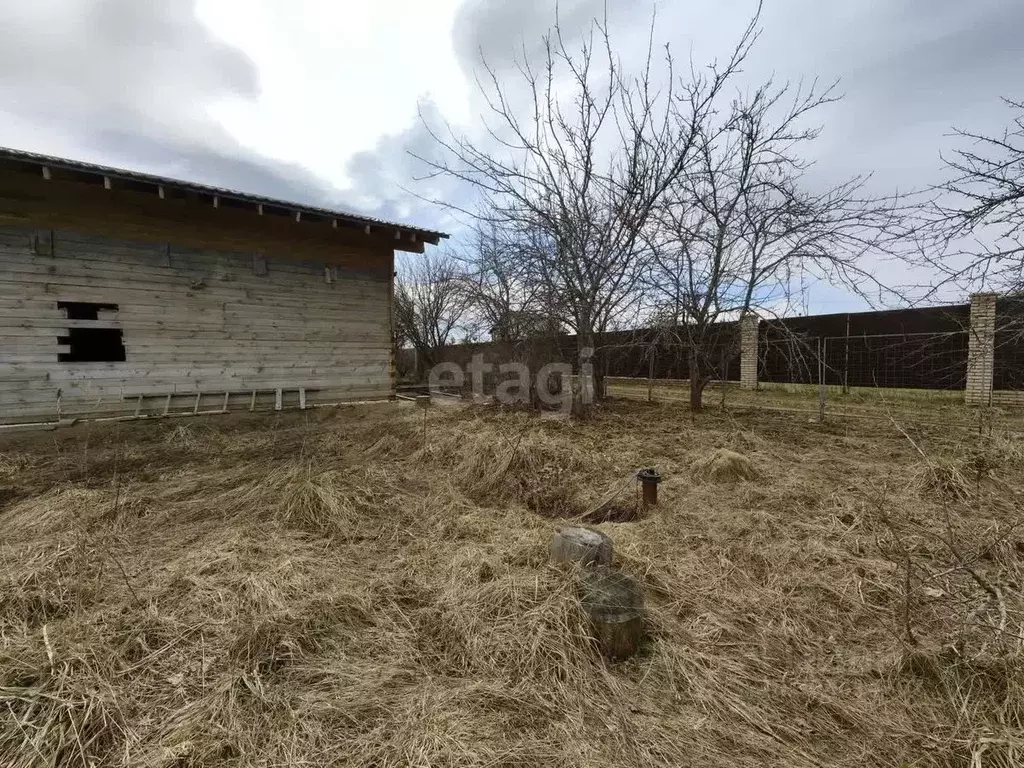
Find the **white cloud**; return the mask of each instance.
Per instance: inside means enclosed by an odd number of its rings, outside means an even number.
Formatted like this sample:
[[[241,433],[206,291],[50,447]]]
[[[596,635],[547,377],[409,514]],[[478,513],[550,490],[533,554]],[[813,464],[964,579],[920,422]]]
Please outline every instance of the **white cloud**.
[[[0,2],[0,144],[180,177],[288,199],[326,204],[453,230],[459,224],[405,191],[466,203],[467,192],[448,181],[414,182],[425,170],[408,152],[427,153],[433,145],[417,119],[417,104],[479,137],[482,106],[471,78],[481,51],[506,83],[514,75],[513,57],[538,54],[540,37],[554,19],[555,0],[47,0]],[[1008,117],[999,97],[1023,98],[1017,70],[1024,54],[1024,4],[1000,0],[930,0],[926,8],[912,0],[864,0],[839,6],[814,0],[765,1],[762,38],[746,65],[745,80],[842,77],[847,100],[821,115],[826,129],[816,147],[815,181],[825,184],[859,173],[874,173],[872,191],[906,190],[936,182],[950,125],[988,133],[1000,132]],[[680,68],[691,53],[697,66],[729,51],[757,0],[637,0],[607,4],[617,55],[634,68],[645,47],[650,7],[658,6],[655,44],[671,42]],[[563,26],[573,48],[580,32],[606,5],[604,0],[560,0]],[[879,263],[885,276],[902,268]]]
[[[328,0],[253,3],[246,0],[199,0],[197,16],[218,37],[249,55],[259,74],[259,95],[254,99],[231,98],[209,106],[209,112],[245,146],[277,159],[302,164],[343,189],[351,184],[345,165],[354,154],[372,149],[382,136],[401,133],[416,120],[417,101],[429,98],[450,120],[466,121],[469,87],[450,44],[458,0],[381,0],[375,3]]]

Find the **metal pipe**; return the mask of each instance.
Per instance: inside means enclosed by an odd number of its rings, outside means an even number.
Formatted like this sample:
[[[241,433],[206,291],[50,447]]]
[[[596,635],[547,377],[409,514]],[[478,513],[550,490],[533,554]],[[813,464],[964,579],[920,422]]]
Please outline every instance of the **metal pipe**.
[[[658,485],[660,482],[660,475],[655,468],[645,468],[637,471],[637,477],[641,484],[642,492],[642,499],[644,506],[656,506],[658,502]]]

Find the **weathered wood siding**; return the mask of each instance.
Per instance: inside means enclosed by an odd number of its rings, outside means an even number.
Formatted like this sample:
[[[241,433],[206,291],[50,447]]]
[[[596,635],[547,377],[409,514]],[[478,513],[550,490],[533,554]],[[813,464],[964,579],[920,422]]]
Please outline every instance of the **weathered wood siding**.
[[[263,237],[207,224],[190,229],[187,217],[178,222],[133,213],[117,218],[98,209],[70,210],[33,203],[40,211],[26,215],[22,199],[0,198],[0,422],[47,420],[78,415],[153,414],[255,407],[259,408],[386,397],[393,392],[391,365],[391,297],[392,251],[375,239],[362,248],[342,241],[339,247],[325,237],[290,242],[286,234]],[[116,327],[122,330],[125,362],[58,362],[59,339],[75,327]],[[117,305],[117,312],[102,312],[98,321],[68,319],[57,302],[84,302]]]

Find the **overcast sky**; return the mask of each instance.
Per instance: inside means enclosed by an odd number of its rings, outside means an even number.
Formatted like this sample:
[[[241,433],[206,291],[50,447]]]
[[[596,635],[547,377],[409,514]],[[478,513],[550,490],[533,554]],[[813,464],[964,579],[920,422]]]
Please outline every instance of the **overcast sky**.
[[[426,226],[456,227],[443,212],[402,191],[406,187],[426,196],[464,194],[449,187],[433,189],[413,179],[423,171],[407,152],[429,150],[417,108],[473,133],[479,110],[473,78],[481,54],[500,72],[507,71],[520,50],[531,56],[554,17],[554,0],[199,0],[194,3],[128,0],[37,0],[0,3],[0,145],[151,172],[299,201],[326,204]],[[841,78],[844,101],[819,116],[826,127],[816,150],[817,173],[824,180],[871,172],[878,191],[920,187],[938,179],[940,150],[952,125],[988,132],[1001,130],[1010,116],[999,98],[1024,99],[1024,2],[1010,0],[865,0],[837,3],[814,0],[767,0],[762,19],[763,35],[746,67],[746,78]],[[726,53],[754,9],[755,0],[659,0],[656,38],[702,63]],[[643,48],[652,0],[610,4],[610,22],[617,46],[627,60]],[[603,9],[603,0],[561,0],[562,25],[572,35]],[[822,291],[815,309],[846,309],[850,299]]]

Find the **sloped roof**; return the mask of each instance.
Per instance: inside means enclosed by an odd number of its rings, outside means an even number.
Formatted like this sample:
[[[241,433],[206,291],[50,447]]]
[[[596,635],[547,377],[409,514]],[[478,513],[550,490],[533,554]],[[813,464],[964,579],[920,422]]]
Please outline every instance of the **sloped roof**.
[[[340,224],[362,228],[393,230],[400,235],[435,245],[449,236],[445,233],[340,210],[318,207],[251,194],[240,191],[85,162],[0,147],[0,159],[39,166],[48,169],[61,169],[116,180],[124,180],[154,186],[154,192],[158,188],[185,190],[225,200],[232,200],[255,205],[285,210],[291,213],[335,220]]]

